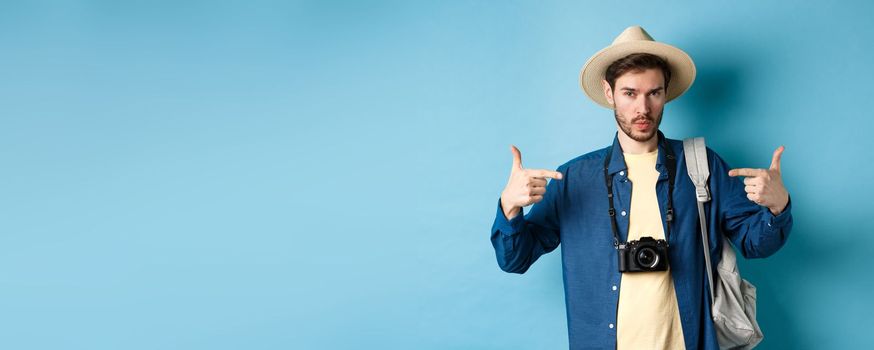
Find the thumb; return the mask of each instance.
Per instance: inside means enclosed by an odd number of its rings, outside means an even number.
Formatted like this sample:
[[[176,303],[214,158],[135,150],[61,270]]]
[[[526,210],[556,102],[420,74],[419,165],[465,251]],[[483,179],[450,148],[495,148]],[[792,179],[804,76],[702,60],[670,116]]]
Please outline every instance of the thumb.
[[[781,156],[785,148],[784,146],[780,146],[776,151],[775,149],[770,167],[770,169],[780,171],[781,160]]]
[[[513,145],[511,145],[511,151],[513,154],[513,167],[518,169],[522,169],[521,158],[521,152]]]

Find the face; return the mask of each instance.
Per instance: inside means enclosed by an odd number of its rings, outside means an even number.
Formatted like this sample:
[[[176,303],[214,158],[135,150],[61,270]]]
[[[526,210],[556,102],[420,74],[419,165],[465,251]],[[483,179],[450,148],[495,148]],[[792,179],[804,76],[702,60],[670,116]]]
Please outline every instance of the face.
[[[617,78],[615,84],[615,90],[610,87],[606,80],[601,81],[609,104],[613,105],[615,118],[620,130],[633,140],[640,142],[645,142],[655,137],[662,118],[663,108],[666,101],[666,94],[664,86],[664,77],[660,69],[648,69],[638,72],[630,71]]]

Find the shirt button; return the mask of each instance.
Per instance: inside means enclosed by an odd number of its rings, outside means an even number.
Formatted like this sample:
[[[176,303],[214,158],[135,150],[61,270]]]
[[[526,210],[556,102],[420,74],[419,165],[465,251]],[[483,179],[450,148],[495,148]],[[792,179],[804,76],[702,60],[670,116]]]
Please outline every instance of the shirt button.
[[[620,176],[624,176],[625,175],[624,171],[620,171],[619,174]]]
[[[617,290],[617,286],[613,285],[612,288],[613,291],[616,291]]]
[[[614,324],[610,323],[608,327],[611,329],[615,328],[614,327]]]
[[[622,210],[624,211],[621,211],[621,215],[624,216],[628,215],[627,214],[626,211]]]

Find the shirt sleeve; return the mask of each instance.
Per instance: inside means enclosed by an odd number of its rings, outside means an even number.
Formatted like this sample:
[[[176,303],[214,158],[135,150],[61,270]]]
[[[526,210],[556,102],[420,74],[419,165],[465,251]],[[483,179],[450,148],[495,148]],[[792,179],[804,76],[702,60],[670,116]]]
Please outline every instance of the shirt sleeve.
[[[730,168],[724,160],[712,151],[710,159],[714,159],[714,168],[711,173],[714,197],[718,197],[720,228],[740,251],[745,258],[764,258],[773,254],[783,246],[788,238],[792,227],[792,209],[791,196],[785,209],[775,217],[768,208],[759,205],[749,200],[744,189],[743,177],[731,177],[727,175]]]
[[[560,167],[556,170],[562,173],[562,180],[550,179],[544,194],[543,200],[533,205],[526,215],[523,210],[509,221],[504,214],[500,199],[498,198],[496,217],[491,229],[491,241],[495,250],[497,261],[501,269],[506,272],[522,274],[527,271],[530,267],[540,256],[556,249],[560,242],[559,217],[561,199],[563,196],[565,184],[568,179],[565,168]]]

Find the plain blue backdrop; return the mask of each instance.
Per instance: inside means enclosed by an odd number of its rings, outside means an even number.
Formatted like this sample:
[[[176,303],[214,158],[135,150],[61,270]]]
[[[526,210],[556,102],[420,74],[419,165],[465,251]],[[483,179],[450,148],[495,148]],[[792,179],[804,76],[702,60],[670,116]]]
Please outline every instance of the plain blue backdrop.
[[[569,2],[468,1],[140,2],[102,1],[0,2],[0,349],[562,349],[568,346],[559,250],[544,256],[524,276],[500,271],[488,238],[497,200],[511,168],[510,143],[520,147],[525,167],[553,169],[571,158],[608,145],[616,129],[611,112],[590,102],[576,85],[579,69],[589,56],[605,46],[628,25],[641,25],[657,39],[685,49],[697,63],[698,78],[686,95],[667,105],[661,129],[671,138],[701,136],[734,167],[766,167],[779,144],[787,146],[783,158],[784,181],[793,198],[794,229],[786,247],[766,260],[741,261],[742,273],[758,287],[759,320],[766,334],[761,349],[828,349],[871,348],[872,232],[872,126],[872,2],[735,1],[706,4],[691,1]]]

